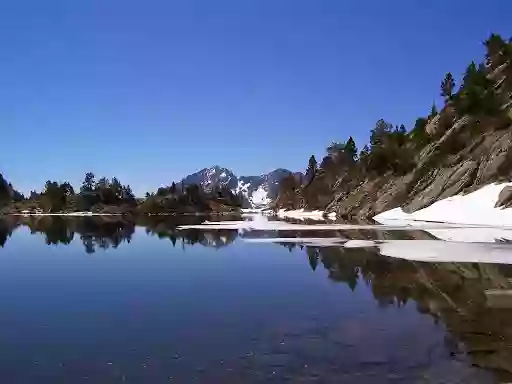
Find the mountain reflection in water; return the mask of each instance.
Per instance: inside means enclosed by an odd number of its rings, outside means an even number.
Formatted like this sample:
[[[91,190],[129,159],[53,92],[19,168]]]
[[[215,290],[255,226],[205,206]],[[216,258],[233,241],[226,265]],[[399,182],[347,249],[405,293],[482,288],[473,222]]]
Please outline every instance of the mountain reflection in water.
[[[412,301],[420,313],[428,314],[446,327],[445,348],[454,360],[468,355],[470,363],[491,372],[497,380],[512,381],[512,295],[508,295],[512,290],[512,266],[497,264],[471,263],[434,263],[414,262],[381,256],[377,248],[345,248],[332,246],[320,247],[302,245],[288,242],[276,243],[292,252],[300,251],[312,270],[325,269],[329,280],[345,284],[353,291],[357,291],[360,284],[369,288],[380,307],[402,307]],[[136,223],[116,219],[48,217],[36,218],[7,217],[0,221],[0,247],[5,247],[13,233],[19,228],[28,228],[32,234],[43,236],[47,245],[66,245],[80,240],[86,253],[117,247],[130,242],[138,226],[143,226],[147,234],[169,242],[174,247],[201,246],[219,248],[228,246],[237,240],[239,233],[235,230],[213,230],[191,229],[184,231],[177,230],[177,225],[199,223],[205,219],[191,216],[176,218],[154,218],[146,217],[144,222]],[[307,232],[307,237],[330,237],[341,236],[351,239],[394,240],[412,239],[433,240],[433,236],[423,231],[380,231],[364,230]],[[280,231],[257,233],[246,233],[242,236],[291,238],[304,236],[304,233],[278,232]],[[496,292],[503,293],[498,301],[494,299]]]

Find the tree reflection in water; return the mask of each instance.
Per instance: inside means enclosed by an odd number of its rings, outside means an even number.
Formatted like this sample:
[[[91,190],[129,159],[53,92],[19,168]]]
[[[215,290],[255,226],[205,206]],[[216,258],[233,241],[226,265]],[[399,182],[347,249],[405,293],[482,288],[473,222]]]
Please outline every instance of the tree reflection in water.
[[[0,219],[0,247],[4,247],[7,241],[11,236],[16,226],[15,222],[13,222],[12,218],[7,218],[3,219]]]
[[[30,217],[11,216],[7,219],[0,219],[0,246],[4,246],[17,227],[26,226],[32,234],[40,234],[44,236],[46,245],[69,245],[74,239],[79,238],[88,254],[94,253],[98,249],[118,248],[123,242],[130,243],[137,226],[144,226],[146,234],[163,239],[169,239],[174,248],[179,241],[184,246],[199,244],[207,247],[220,248],[230,245],[238,237],[238,232],[231,230],[217,230],[207,231],[196,229],[197,230],[177,231],[177,225],[200,223],[206,219],[204,217],[190,216],[182,216],[178,218],[172,216],[150,217],[146,216],[139,222],[127,220],[120,216],[114,216],[107,218],[94,216],[77,218],[76,217],[56,216]]]

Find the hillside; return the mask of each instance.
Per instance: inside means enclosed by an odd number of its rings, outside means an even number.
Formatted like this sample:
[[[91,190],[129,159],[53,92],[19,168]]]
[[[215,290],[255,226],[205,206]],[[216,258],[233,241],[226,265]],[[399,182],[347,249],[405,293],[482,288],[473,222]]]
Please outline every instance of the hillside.
[[[351,137],[344,143],[333,143],[327,149],[327,154],[318,166],[313,155],[310,159],[304,183],[298,184],[286,179],[282,184],[279,195],[273,205],[277,208],[295,208],[318,209],[336,213],[338,218],[349,219],[368,219],[379,213],[400,206],[407,212],[418,210],[446,197],[474,190],[493,181],[512,180],[512,129],[511,110],[512,74],[512,44],[493,34],[484,43],[486,50],[485,61],[479,65],[471,63],[467,68],[459,89],[455,91],[456,84],[450,72],[441,83],[441,93],[446,100],[440,111],[433,105],[429,115],[418,118],[414,127],[408,132],[404,125],[394,126],[381,118],[371,131],[369,143],[359,153]]]

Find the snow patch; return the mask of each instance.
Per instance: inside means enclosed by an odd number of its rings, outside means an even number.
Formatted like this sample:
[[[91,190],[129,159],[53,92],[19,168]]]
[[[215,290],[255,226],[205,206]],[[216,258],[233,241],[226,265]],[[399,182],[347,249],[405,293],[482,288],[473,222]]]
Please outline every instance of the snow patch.
[[[245,194],[247,198],[247,196],[248,190],[251,185],[251,183],[249,183],[245,184],[244,182],[239,180],[236,188],[234,189],[234,193],[238,194],[239,193],[241,192]]]
[[[306,219],[319,221],[323,221],[327,218],[332,220],[336,220],[336,213],[334,212],[327,214],[329,215],[324,215],[324,211],[314,210],[316,211],[305,211],[304,209],[294,210],[286,210],[282,209],[277,212],[277,216],[281,218],[290,218],[300,220],[306,220]]]
[[[512,209],[495,208],[498,197],[503,188],[507,186],[512,186],[512,183],[504,183],[498,184],[494,183],[485,186],[473,192],[466,195],[457,195],[436,202],[430,206],[410,214],[403,212],[402,208],[397,208],[387,211],[375,216],[373,219],[378,222],[384,224],[391,224],[396,221],[407,222],[415,221],[432,222],[438,222],[460,224],[471,224],[492,226],[499,227],[512,227]]]
[[[268,197],[268,193],[263,186],[259,186],[257,190],[253,192],[251,196],[250,195],[249,200],[254,207],[259,207],[268,205],[271,201],[272,200]]]

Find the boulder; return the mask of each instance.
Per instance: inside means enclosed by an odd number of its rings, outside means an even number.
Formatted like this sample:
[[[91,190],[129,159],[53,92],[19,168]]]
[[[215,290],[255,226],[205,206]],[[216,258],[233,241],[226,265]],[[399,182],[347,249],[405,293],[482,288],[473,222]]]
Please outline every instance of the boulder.
[[[512,205],[512,186],[507,186],[503,188],[498,197],[498,199],[495,205],[495,208],[501,208],[499,207],[508,208]]]

